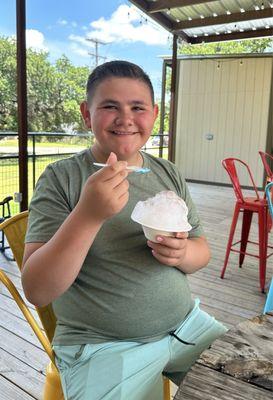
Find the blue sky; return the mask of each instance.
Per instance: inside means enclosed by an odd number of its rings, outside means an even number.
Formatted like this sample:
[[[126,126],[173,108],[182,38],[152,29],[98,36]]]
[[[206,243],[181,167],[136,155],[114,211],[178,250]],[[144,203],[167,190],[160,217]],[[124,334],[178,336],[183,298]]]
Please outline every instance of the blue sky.
[[[118,0],[69,0],[26,0],[27,46],[48,51],[50,55],[50,59],[52,63],[64,53],[74,65],[80,65],[95,66],[95,58],[88,53],[95,53],[94,43],[85,39],[96,39],[108,44],[98,44],[98,53],[107,60],[124,59],[137,63],[150,75],[158,98],[160,95],[162,63],[161,55],[171,54],[170,44],[172,39],[170,34],[154,22],[150,20],[128,1]],[[14,35],[16,30],[16,0],[0,0],[0,35],[9,36]],[[100,62],[105,61],[101,57]]]

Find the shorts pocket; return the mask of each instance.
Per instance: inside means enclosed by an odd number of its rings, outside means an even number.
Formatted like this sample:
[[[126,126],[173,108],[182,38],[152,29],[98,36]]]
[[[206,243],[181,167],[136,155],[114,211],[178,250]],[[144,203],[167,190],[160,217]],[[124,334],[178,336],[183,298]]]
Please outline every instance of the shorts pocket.
[[[63,371],[74,366],[80,361],[84,358],[86,350],[87,345],[85,344],[80,344],[82,345],[77,345],[61,346],[57,345],[53,346],[53,348],[55,355],[56,363],[60,371]]]

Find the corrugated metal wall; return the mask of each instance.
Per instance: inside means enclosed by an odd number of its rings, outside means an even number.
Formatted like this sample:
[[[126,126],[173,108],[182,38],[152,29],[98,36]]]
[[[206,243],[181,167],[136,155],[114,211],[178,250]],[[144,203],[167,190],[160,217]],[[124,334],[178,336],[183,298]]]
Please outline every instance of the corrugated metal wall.
[[[177,103],[176,148],[175,162],[181,170],[186,178],[208,182],[229,183],[227,175],[221,164],[222,159],[228,157],[235,157],[240,158],[249,163],[258,187],[263,185],[263,168],[257,150],[266,150],[266,146],[269,112],[270,94],[272,74],[272,57],[252,57],[250,58],[191,59],[179,60],[178,85],[179,90]],[[242,183],[248,186],[248,180]]]

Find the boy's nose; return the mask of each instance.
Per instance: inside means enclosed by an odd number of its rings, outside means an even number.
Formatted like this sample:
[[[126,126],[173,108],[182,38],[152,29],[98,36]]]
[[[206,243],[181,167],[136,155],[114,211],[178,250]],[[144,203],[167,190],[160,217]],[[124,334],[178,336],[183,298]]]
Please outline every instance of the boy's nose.
[[[131,126],[133,123],[133,117],[131,112],[124,111],[124,112],[119,113],[115,120],[115,123],[120,126],[122,125],[127,126]]]

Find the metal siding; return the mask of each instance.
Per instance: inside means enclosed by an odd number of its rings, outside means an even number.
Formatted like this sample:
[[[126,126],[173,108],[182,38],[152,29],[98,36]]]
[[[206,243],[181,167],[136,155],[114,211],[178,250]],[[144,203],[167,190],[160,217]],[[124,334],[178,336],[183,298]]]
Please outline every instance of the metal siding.
[[[247,162],[250,166],[258,187],[263,185],[263,168],[258,155],[258,150],[266,150],[267,130],[269,114],[269,106],[271,79],[272,58],[259,57],[255,58],[208,59],[179,60],[179,90],[177,112],[176,162],[186,178],[208,182],[229,183],[229,179],[221,164],[221,159],[232,156],[240,158]],[[209,133],[214,134],[214,139],[209,141],[204,136]],[[243,184],[248,185],[248,180],[243,177]]]

